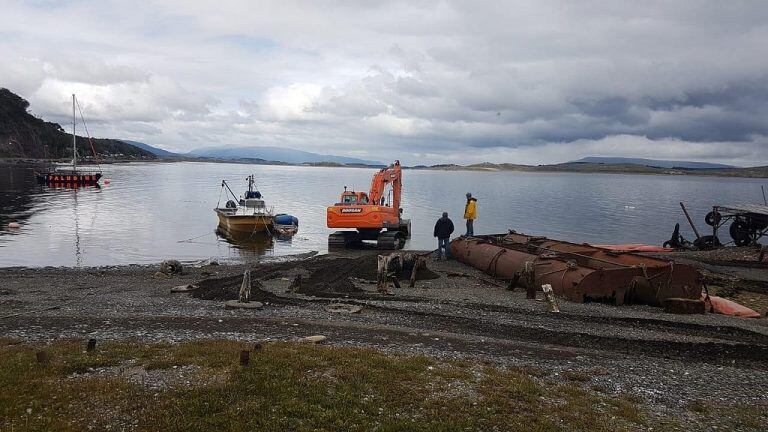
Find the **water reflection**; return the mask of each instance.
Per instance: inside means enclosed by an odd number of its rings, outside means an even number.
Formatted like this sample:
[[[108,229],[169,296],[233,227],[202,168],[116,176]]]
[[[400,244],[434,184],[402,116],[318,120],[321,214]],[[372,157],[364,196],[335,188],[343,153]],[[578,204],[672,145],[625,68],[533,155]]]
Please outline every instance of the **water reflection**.
[[[265,232],[258,232],[250,233],[234,231],[229,231],[219,226],[215,231],[217,237],[222,240],[241,250],[251,252],[262,255],[274,248],[274,238]]]
[[[32,174],[32,168],[23,166],[14,165],[12,166],[0,166],[0,233],[9,233],[14,234],[14,231],[8,231],[7,226],[9,222],[18,222],[23,224],[33,214],[32,205],[31,192],[36,188],[40,188]]]

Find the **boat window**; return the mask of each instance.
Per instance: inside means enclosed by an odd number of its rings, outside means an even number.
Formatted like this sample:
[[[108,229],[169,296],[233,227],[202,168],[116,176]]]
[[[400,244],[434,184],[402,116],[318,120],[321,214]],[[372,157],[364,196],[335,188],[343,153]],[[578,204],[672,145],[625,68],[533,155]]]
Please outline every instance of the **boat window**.
[[[247,208],[264,208],[265,204],[263,200],[257,199],[245,199],[245,204]]]

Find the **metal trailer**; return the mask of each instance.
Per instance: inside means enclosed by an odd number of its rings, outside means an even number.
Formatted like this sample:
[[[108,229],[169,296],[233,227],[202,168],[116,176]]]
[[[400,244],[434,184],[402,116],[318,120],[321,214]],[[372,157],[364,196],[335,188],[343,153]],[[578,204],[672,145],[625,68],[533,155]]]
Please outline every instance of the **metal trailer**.
[[[748,246],[757,244],[760,239],[768,233],[768,206],[756,204],[734,204],[732,205],[713,206],[713,211],[707,214],[705,220],[707,224],[712,226],[712,232],[713,238],[718,238],[718,231],[729,223],[729,233],[735,245],[740,246]]]

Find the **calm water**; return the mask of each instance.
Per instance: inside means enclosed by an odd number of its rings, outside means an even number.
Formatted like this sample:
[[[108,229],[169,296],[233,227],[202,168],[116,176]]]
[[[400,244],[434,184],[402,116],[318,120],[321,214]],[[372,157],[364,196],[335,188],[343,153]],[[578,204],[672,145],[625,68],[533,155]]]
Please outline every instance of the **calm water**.
[[[0,166],[0,266],[88,266],[154,262],[169,258],[184,260],[253,258],[262,255],[284,255],[312,251],[326,251],[328,230],[325,226],[325,206],[336,201],[344,185],[367,190],[373,169],[291,167],[203,163],[106,165],[104,178],[110,181],[99,189],[53,189],[36,184],[29,168]],[[702,217],[714,203],[761,202],[760,184],[766,180],[678,176],[618,175],[614,174],[433,172],[406,170],[403,203],[406,217],[411,217],[414,233],[406,248],[434,249],[433,224],[443,210],[448,211],[460,233],[465,192],[470,191],[479,198],[479,218],[474,229],[476,233],[498,233],[509,229],[578,242],[660,244],[669,237],[675,222],[681,223],[685,237],[693,238],[677,202],[685,201],[702,231],[705,227]],[[237,194],[242,192],[246,175],[255,173],[259,188],[275,211],[292,214],[300,218],[300,233],[290,241],[261,240],[235,245],[214,233],[218,221],[213,211],[219,197],[221,179],[227,179]],[[9,221],[18,221],[23,227],[13,232],[6,227]]]

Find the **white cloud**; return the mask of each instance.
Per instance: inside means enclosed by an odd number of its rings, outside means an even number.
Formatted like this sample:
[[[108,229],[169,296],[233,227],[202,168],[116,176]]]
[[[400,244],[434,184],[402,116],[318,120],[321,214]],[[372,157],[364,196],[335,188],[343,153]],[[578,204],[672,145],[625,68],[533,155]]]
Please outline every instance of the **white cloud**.
[[[536,163],[558,162],[590,155],[617,155],[721,161],[739,164],[767,163],[768,69],[768,9],[760,2],[679,1],[634,3],[591,1],[492,2],[432,1],[352,2],[246,1],[167,1],[142,5],[116,0],[54,4],[18,2],[4,5],[0,20],[0,84],[31,100],[31,111],[49,120],[62,121],[68,116],[68,95],[77,93],[95,135],[130,138],[181,151],[214,144],[291,146],[299,149],[385,160],[399,158],[411,163],[485,160]]]

